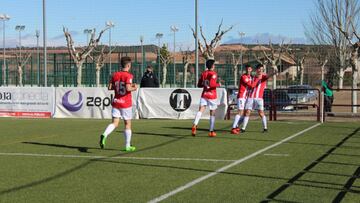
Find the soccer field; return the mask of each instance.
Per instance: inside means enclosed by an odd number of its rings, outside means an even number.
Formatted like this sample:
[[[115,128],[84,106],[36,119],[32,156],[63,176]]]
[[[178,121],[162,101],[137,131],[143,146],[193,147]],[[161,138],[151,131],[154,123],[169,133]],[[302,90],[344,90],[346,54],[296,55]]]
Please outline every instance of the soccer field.
[[[265,134],[261,133],[261,122],[250,121],[246,134],[234,135],[229,134],[232,121],[216,121],[217,136],[213,138],[207,136],[208,121],[200,121],[198,136],[191,137],[191,120],[133,120],[133,134],[132,143],[137,147],[137,151],[129,153],[122,151],[124,144],[122,126],[108,137],[106,149],[102,150],[98,147],[99,136],[108,124],[108,120],[62,119],[21,119],[1,118],[0,123],[0,202],[158,202],[259,202],[263,201],[300,202],[360,202],[360,123],[326,123],[321,125],[313,122],[269,122],[269,133]]]

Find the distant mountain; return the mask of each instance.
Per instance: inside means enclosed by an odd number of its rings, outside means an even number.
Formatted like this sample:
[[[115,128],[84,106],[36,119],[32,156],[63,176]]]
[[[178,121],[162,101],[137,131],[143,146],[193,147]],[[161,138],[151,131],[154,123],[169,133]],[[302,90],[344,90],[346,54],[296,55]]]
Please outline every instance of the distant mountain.
[[[246,35],[241,39],[238,37],[229,36],[228,38],[223,41],[223,44],[237,44],[241,43],[248,44],[256,44],[260,43],[261,44],[265,44],[269,43],[270,38],[272,42],[272,43],[277,44],[282,42],[282,40],[285,40],[285,42],[290,42],[293,44],[309,44],[305,38],[296,37],[294,38],[284,36],[280,35],[273,35],[269,33],[261,33],[251,36],[246,36]]]

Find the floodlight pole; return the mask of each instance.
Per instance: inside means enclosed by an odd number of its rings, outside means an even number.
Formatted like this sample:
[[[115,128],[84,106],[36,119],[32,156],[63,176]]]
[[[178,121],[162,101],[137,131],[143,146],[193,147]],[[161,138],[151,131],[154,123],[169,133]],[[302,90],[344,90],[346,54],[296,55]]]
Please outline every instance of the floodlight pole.
[[[144,72],[144,60],[145,62],[144,55],[144,47],[143,46],[144,36],[141,35],[140,37],[141,49],[141,56],[142,60],[141,65],[141,74],[145,73]]]
[[[163,35],[162,33],[158,33],[157,32],[156,37],[158,40],[158,80],[160,80],[160,76],[161,62],[160,55],[160,51],[161,47],[160,49],[161,44],[160,41],[163,36]]]
[[[37,39],[37,71],[38,69],[37,74],[37,83],[39,87],[40,85],[40,60],[39,45],[39,41],[40,31],[38,30],[36,30],[36,35],[35,35]]]
[[[240,73],[241,75],[243,71],[243,52],[244,51],[240,50],[240,60],[241,64]],[[243,39],[242,41],[244,34],[245,36],[245,32],[239,32],[240,38],[240,43],[242,46],[243,43]]]
[[[44,86],[47,87],[47,45],[46,24],[46,0],[43,0],[43,44],[44,60]]]
[[[175,88],[176,85],[176,81],[175,83],[176,77],[176,73],[175,75],[176,71],[175,57],[176,53],[176,40],[175,42],[176,37],[176,33],[179,29],[175,26],[171,26],[171,29],[174,33],[173,38],[174,36],[173,43],[174,43],[173,46],[174,46],[173,49],[174,47],[173,54],[173,82]]]
[[[110,77],[112,73],[112,66],[111,51],[111,30],[115,25],[112,21],[108,21],[104,24],[109,27],[109,73]]]
[[[3,70],[4,68],[3,73],[4,73],[3,76],[4,77],[3,82],[4,80],[3,84],[5,87],[6,83],[6,67],[5,50],[5,21],[10,20],[10,16],[9,16],[6,14],[1,14],[0,16],[0,20],[4,21],[3,22]]]
[[[196,82],[195,80],[195,85],[197,84],[199,72],[199,59],[198,54],[199,56],[198,50],[199,46],[198,48],[198,40],[199,42],[198,35],[198,0],[195,0],[195,74],[196,74],[195,78]]]

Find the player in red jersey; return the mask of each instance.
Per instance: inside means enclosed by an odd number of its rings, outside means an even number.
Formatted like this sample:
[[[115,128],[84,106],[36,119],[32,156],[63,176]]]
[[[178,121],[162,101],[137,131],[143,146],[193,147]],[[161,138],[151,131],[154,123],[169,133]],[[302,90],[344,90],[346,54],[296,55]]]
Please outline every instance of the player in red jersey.
[[[214,71],[215,67],[215,60],[211,59],[206,61],[206,64],[207,70],[203,72],[198,82],[198,87],[202,87],[203,89],[202,95],[201,95],[199,111],[197,112],[192,128],[192,136],[196,136],[196,130],[202,114],[206,108],[206,106],[208,106],[210,110],[210,123],[209,134],[207,134],[211,137],[215,137],[216,135],[215,130],[214,132],[215,117],[215,113],[217,106],[217,97],[216,88],[220,86],[220,85],[217,81],[217,73]]]
[[[100,137],[100,147],[103,148],[105,147],[105,142],[107,137],[114,129],[118,127],[120,118],[124,120],[125,130],[124,128],[125,144],[125,151],[135,151],[135,147],[130,145],[132,133],[131,129],[132,109],[132,97],[131,92],[137,90],[137,86],[134,82],[132,84],[133,76],[129,71],[131,68],[131,57],[122,57],[121,60],[122,70],[114,73],[109,83],[108,88],[110,90],[114,90],[115,96],[112,102],[112,123],[108,125],[105,131]]]
[[[277,73],[275,72],[271,73],[270,75],[266,75],[264,72],[264,68],[262,64],[258,64],[256,68],[256,75],[257,81],[254,81],[254,88],[252,89],[248,99],[245,106],[245,115],[242,128],[241,127],[241,132],[245,132],[246,127],[248,123],[251,111],[254,109],[254,110],[258,110],[258,113],[262,121],[263,127],[263,132],[267,132],[268,130],[266,117],[264,113],[264,102],[263,97],[264,91],[266,87],[266,81],[275,74]]]
[[[253,78],[251,74],[252,70],[252,68],[250,65],[246,65],[246,73],[243,74],[240,79],[239,84],[239,88],[237,98],[237,103],[238,113],[235,117],[231,132],[231,134],[239,134],[240,130],[238,126],[242,123],[244,116],[244,111],[246,102],[249,96],[249,94],[254,87],[258,80],[257,78]]]

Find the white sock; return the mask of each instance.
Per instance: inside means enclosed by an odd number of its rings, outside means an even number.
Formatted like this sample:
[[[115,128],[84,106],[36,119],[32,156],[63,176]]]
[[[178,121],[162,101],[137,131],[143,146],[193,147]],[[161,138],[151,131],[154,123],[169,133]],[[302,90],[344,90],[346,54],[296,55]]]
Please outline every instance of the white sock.
[[[197,112],[196,117],[195,115],[195,119],[193,123],[194,125],[198,125],[199,122],[202,114],[201,112]]]
[[[214,131],[215,120],[215,116],[210,116],[210,129],[208,130],[213,131]]]
[[[102,135],[104,135],[105,139],[115,128],[115,125],[111,123],[111,124],[108,125],[105,131]]]
[[[249,116],[245,116],[243,120],[243,124],[242,129],[245,130],[249,120]]]
[[[232,128],[236,128],[238,125],[239,119],[240,121],[241,116],[237,114],[235,117]]]
[[[131,129],[125,129],[124,131],[125,143],[125,147],[130,147],[131,145],[130,146],[132,133]]]
[[[262,118],[262,122],[264,130],[265,129],[267,129],[267,122],[265,114]]]
[[[244,119],[244,116],[242,114],[240,118],[237,126],[239,126],[243,123]]]

